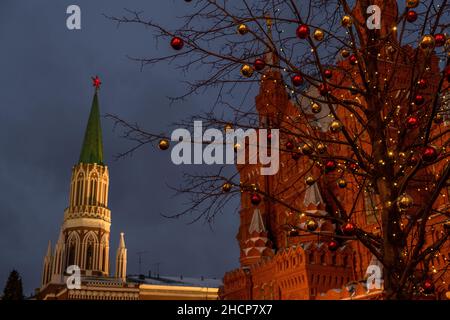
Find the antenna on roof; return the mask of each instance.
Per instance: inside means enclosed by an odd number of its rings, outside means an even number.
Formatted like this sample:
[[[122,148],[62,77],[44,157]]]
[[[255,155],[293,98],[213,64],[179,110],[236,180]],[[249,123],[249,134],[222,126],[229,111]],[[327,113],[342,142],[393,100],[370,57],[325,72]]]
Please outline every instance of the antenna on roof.
[[[135,253],[138,255],[138,260],[139,272],[139,276],[141,273],[141,269],[142,259],[142,255],[148,253],[148,251],[140,251]]]

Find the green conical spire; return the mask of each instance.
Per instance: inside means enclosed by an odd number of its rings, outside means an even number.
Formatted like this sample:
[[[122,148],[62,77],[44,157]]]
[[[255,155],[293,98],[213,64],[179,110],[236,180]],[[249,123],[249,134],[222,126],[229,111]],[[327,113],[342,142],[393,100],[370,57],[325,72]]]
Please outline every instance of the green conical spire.
[[[96,91],[93,100],[89,118],[86,129],[83,143],[79,160],[79,163],[90,163],[103,164],[103,153],[102,132],[101,127],[99,107],[97,89]]]

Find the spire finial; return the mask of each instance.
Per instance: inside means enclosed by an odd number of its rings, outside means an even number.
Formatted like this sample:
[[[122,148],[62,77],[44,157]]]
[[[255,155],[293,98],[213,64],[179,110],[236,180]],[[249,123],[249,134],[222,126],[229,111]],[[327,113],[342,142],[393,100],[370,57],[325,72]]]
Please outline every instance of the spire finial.
[[[93,86],[94,86],[96,91],[99,90],[100,87],[102,82],[101,81],[99,77],[98,76],[97,74],[95,77],[92,77]]]

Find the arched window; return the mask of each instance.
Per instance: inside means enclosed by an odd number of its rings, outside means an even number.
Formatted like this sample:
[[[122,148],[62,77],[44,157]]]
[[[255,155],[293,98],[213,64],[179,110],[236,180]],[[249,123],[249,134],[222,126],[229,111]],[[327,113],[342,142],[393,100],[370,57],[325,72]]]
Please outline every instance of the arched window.
[[[95,234],[91,232],[85,236],[84,244],[85,246],[85,258],[84,263],[86,271],[87,270],[93,270],[95,265],[95,259],[94,254],[95,244],[97,243]]]
[[[67,258],[68,256],[67,262],[67,266],[73,265],[75,264],[76,246],[76,240],[72,237],[69,241],[68,247],[68,251]]]

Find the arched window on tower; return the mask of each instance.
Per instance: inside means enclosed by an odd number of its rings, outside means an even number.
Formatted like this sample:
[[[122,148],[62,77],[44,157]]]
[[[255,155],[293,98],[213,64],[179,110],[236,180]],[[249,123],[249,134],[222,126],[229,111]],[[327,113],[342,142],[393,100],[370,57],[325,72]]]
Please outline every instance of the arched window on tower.
[[[75,263],[76,245],[76,240],[72,237],[69,241],[68,247],[67,260],[67,266],[74,265]]]
[[[86,253],[86,269],[88,270],[92,270],[93,266],[93,250],[94,252],[93,245],[94,247],[93,242],[90,241],[87,246]]]

